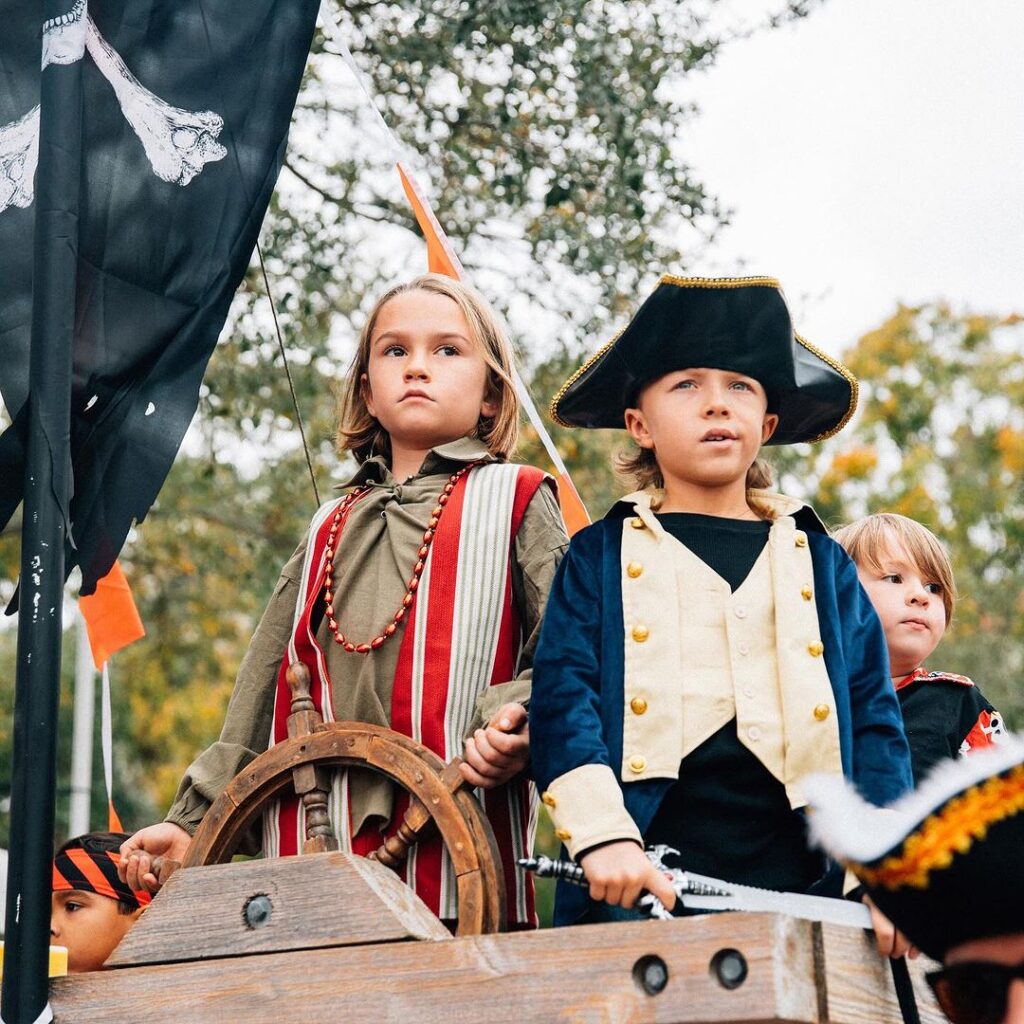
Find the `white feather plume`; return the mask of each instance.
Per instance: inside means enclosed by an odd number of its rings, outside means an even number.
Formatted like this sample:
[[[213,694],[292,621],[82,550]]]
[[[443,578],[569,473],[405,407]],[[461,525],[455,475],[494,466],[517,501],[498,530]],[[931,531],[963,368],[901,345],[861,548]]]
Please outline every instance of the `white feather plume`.
[[[905,795],[888,808],[878,808],[866,802],[849,782],[837,776],[813,775],[802,781],[809,803],[809,830],[811,843],[824,849],[835,858],[844,862],[871,863],[897,846],[915,827],[949,799],[992,776],[1024,762],[1024,736],[1007,735],[998,746],[938,765],[914,792]]]

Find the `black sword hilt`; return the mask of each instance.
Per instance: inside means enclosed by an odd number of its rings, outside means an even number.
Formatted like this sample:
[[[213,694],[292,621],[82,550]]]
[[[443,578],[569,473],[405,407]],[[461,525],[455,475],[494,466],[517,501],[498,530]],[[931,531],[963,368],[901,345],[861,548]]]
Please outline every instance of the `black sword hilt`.
[[[564,860],[555,860],[543,855],[531,858],[522,858],[516,861],[519,867],[540,877],[561,879],[578,886],[585,887],[589,885],[583,870],[579,865],[572,861]]]
[[[541,855],[534,858],[524,858],[517,860],[518,866],[524,870],[530,871],[539,877],[561,879],[571,884],[587,888],[589,885],[582,867],[572,861],[564,860],[557,860]],[[653,894],[645,893],[636,904],[636,909],[650,918],[669,919],[673,916]]]

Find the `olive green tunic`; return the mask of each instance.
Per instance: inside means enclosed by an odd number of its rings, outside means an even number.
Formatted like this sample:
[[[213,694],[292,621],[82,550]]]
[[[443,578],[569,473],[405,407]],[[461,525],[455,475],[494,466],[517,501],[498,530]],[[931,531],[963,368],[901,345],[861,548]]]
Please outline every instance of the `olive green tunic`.
[[[403,598],[429,516],[449,476],[468,461],[495,461],[478,440],[465,437],[429,452],[419,473],[403,482],[394,479],[383,457],[369,458],[343,487],[370,484],[373,488],[351,511],[335,561],[334,610],[341,632],[356,642],[369,641],[388,624]],[[241,663],[220,738],[189,766],[166,818],[193,834],[207,809],[234,776],[269,745],[278,673],[292,630],[308,533],[283,569],[266,610]],[[568,542],[553,489],[542,485],[528,505],[515,541],[512,574],[514,596],[521,620],[524,642],[517,678],[488,688],[477,701],[475,728],[487,721],[504,702],[529,700],[532,659],[546,598],[556,569]],[[329,633],[325,615],[317,633],[332,681],[334,718],[389,726],[391,694],[406,618],[393,637],[377,651],[367,656],[344,652]],[[371,815],[390,816],[391,789],[379,776],[363,773],[351,779],[350,793],[354,831]]]

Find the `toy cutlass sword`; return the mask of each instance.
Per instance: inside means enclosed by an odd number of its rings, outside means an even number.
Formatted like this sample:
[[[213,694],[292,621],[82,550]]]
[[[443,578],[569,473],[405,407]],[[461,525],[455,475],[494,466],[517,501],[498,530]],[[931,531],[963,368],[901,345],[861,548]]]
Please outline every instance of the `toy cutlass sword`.
[[[668,876],[680,902],[686,908],[711,912],[736,911],[780,913],[801,919],[864,929],[872,928],[869,909],[862,904],[840,899],[781,892],[742,885],[664,865],[663,856],[679,852],[665,846],[657,846],[645,851],[654,866]],[[574,862],[541,856],[517,861],[520,867],[542,877],[555,877],[583,887],[588,885],[583,869]],[[658,898],[646,892],[635,905],[639,911],[654,919],[671,919],[673,915]]]

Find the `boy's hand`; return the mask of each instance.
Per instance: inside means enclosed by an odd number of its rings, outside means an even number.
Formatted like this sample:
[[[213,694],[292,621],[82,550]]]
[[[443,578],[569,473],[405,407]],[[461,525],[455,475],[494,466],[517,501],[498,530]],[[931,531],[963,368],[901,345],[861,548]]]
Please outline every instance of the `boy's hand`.
[[[143,890],[155,893],[160,889],[170,872],[160,871],[155,862],[159,858],[166,862],[182,862],[191,840],[189,833],[169,821],[142,828],[120,846],[121,863],[118,868],[119,877],[135,890]]]
[[[517,703],[507,703],[499,709],[485,728],[476,730],[474,734],[465,741],[464,759],[459,767],[464,779],[472,785],[487,788],[492,788],[502,785],[525,768],[529,760],[529,732],[526,708]]]
[[[897,959],[906,956],[910,959],[916,959],[919,955],[919,950],[914,946],[910,942],[875,905],[868,896],[864,895],[861,900],[868,907],[870,912],[879,955]]]
[[[631,908],[644,890],[651,892],[671,911],[678,899],[667,876],[657,870],[637,843],[630,840],[622,840],[599,847],[583,855],[580,862],[590,884],[590,895],[592,899]]]

